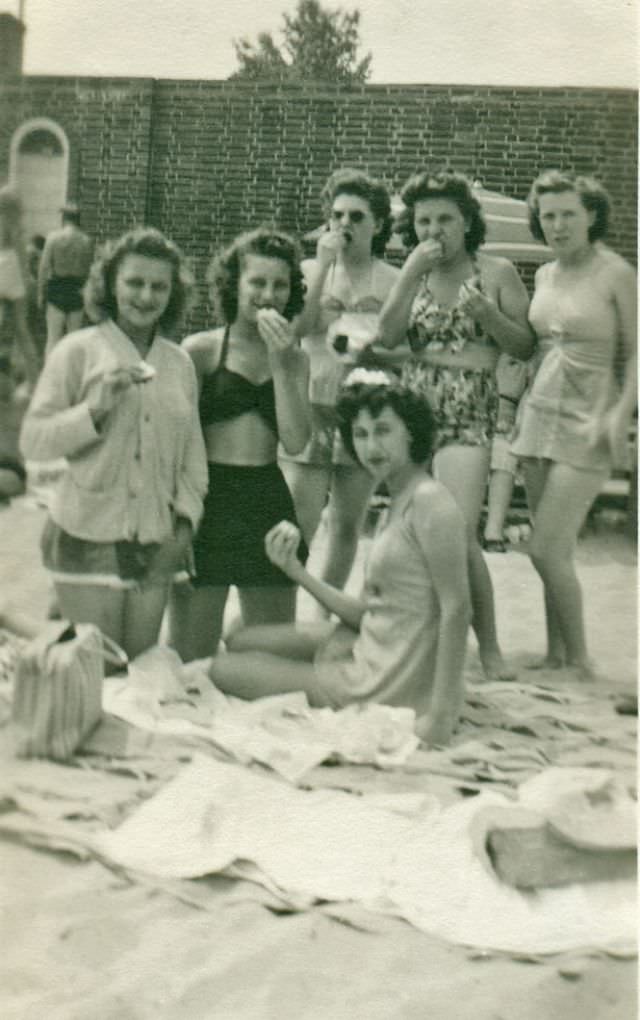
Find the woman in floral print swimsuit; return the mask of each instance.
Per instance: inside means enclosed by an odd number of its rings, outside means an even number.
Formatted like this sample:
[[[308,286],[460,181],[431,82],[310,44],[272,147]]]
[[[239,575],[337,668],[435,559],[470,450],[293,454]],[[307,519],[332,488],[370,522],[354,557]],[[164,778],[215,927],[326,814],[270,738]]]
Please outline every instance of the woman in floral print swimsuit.
[[[488,679],[507,679],[510,675],[500,652],[496,632],[493,592],[490,576],[476,535],[489,471],[491,443],[500,402],[494,373],[501,350],[524,361],[533,352],[534,338],[527,321],[528,300],[526,289],[510,261],[479,253],[486,229],[479,204],[468,181],[460,174],[447,171],[432,175],[426,172],[412,176],[401,193],[405,207],[402,226],[405,242],[411,251],[380,315],[380,341],[392,348],[407,337],[415,356],[403,366],[403,378],[423,388],[435,412],[439,435],[433,462],[433,474],[452,492],[466,519],[469,550],[469,573],[474,625],[484,672]]]

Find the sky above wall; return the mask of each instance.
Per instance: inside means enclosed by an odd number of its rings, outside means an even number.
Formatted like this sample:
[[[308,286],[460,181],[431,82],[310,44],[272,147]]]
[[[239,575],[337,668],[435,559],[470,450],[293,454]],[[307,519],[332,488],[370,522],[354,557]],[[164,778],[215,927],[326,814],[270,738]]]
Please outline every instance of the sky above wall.
[[[638,7],[634,0],[344,0],[327,0],[326,6],[360,9],[363,52],[373,51],[372,82],[637,87],[637,37]],[[245,36],[254,39],[260,30],[277,30],[283,11],[294,11],[294,0],[132,0],[24,0],[24,14],[27,27],[23,68],[27,74],[93,75],[225,79],[237,67],[231,39]],[[0,10],[18,14],[19,0],[0,1]]]

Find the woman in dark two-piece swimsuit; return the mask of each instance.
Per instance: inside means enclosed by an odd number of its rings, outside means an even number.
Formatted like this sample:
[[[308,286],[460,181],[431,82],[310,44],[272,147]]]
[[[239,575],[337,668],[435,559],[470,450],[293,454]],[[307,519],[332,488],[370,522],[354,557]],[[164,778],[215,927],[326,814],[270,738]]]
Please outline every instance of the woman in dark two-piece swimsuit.
[[[290,453],[302,451],[310,435],[307,357],[298,345],[289,321],[302,310],[304,287],[296,246],[285,233],[263,229],[241,236],[213,262],[210,277],[226,327],[192,335],[183,344],[193,359],[200,385],[199,407],[209,465],[209,483],[203,518],[194,541],[194,576],[190,584],[174,586],[171,619],[171,641],[185,661],[210,655],[217,651],[229,587],[236,585],[245,624],[291,622],[295,614],[295,586],[266,556],[263,542],[268,531],[281,520],[295,521],[293,502],[277,463],[278,441]]]

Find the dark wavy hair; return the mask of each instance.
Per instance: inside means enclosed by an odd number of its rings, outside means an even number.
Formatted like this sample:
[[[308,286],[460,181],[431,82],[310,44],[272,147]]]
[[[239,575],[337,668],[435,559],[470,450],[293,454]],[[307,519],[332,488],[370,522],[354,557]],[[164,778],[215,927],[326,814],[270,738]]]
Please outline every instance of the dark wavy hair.
[[[539,199],[544,194],[571,191],[577,194],[586,210],[595,213],[594,221],[587,232],[590,243],[602,238],[607,234],[611,204],[611,200],[605,189],[595,178],[588,176],[581,176],[555,169],[543,171],[534,181],[527,199],[530,229],[535,238],[544,242],[545,238],[539,218]]]
[[[473,193],[471,183],[463,174],[450,170],[443,170],[433,174],[426,171],[416,173],[406,182],[401,192],[401,198],[405,207],[396,223],[396,230],[401,236],[406,247],[412,249],[419,242],[414,228],[415,206],[417,202],[429,199],[446,199],[454,202],[469,225],[465,233],[465,248],[469,254],[474,254],[483,243],[486,235],[486,225],[480,203]]]
[[[238,308],[238,284],[246,255],[254,255],[282,260],[290,268],[290,296],[283,313],[289,321],[302,310],[304,304],[305,284],[300,266],[301,254],[298,245],[291,236],[279,230],[266,227],[261,227],[236,237],[231,245],[214,257],[207,272],[207,280],[212,290],[212,297],[217,310],[225,322],[231,324],[236,320]]]
[[[381,222],[380,230],[372,237],[371,250],[373,255],[380,257],[384,255],[385,249],[392,232],[392,217],[390,199],[387,189],[381,182],[370,177],[364,172],[350,168],[343,168],[334,172],[329,178],[323,188],[320,196],[324,215],[328,218],[334,201],[341,194],[355,195],[367,202],[375,219]]]
[[[172,274],[171,294],[166,308],[158,323],[160,330],[169,335],[175,332],[183,320],[192,303],[194,294],[194,283],[193,278],[178,247],[155,228],[138,227],[129,231],[116,240],[107,242],[99,251],[91,269],[84,291],[85,308],[89,317],[96,322],[109,318],[116,319],[118,311],[115,293],[115,282],[118,268],[127,255],[138,255],[167,262],[171,266]]]
[[[424,464],[431,456],[436,434],[436,425],[433,412],[426,397],[404,385],[394,377],[389,377],[389,383],[373,383],[361,382],[343,385],[340,391],[336,407],[338,426],[343,442],[348,452],[358,461],[352,431],[354,421],[361,410],[366,410],[376,419],[385,407],[389,406],[405,424],[410,436],[409,456],[415,464]]]

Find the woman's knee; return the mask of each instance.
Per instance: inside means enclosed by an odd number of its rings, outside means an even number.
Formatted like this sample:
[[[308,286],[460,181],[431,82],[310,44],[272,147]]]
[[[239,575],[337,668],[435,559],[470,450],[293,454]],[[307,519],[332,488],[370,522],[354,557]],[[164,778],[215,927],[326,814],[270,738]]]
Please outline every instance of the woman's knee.
[[[225,632],[224,641],[227,651],[232,652],[244,652],[255,649],[255,645],[252,641],[252,631],[255,631],[255,627],[251,628],[244,625],[239,618],[230,629]]]
[[[541,577],[546,577],[564,563],[569,563],[571,559],[571,551],[560,543],[542,534],[535,535],[535,530],[529,546],[529,556],[534,567]]]

